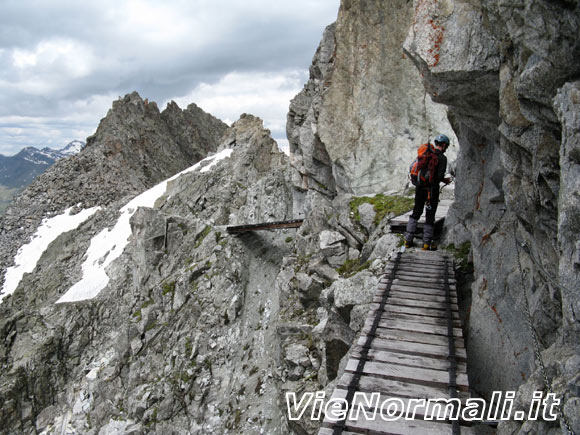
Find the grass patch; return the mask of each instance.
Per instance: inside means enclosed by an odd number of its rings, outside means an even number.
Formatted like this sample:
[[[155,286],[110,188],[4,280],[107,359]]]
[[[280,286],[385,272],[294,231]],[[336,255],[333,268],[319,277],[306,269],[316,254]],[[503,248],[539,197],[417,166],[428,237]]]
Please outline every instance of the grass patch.
[[[170,281],[172,282],[167,282],[162,285],[162,291],[163,295],[166,295],[170,293],[173,294],[175,291],[176,284],[175,281]]]
[[[374,222],[377,226],[388,213],[394,213],[395,216],[402,214],[412,209],[414,205],[414,199],[412,198],[395,195],[391,196],[386,196],[382,194],[378,194],[373,197],[354,197],[349,204],[350,208],[355,220],[360,223],[360,215],[358,211],[358,208],[361,204],[366,203],[372,204],[376,214]]]
[[[359,259],[355,259],[351,260],[346,260],[344,264],[337,269],[338,273],[342,276],[347,278],[352,276],[361,271],[367,269],[370,265],[370,261],[365,261],[367,262],[361,264]]]
[[[471,247],[471,243],[468,241],[460,245],[462,246],[457,247],[453,244],[448,245],[444,249],[449,252],[453,254],[457,262],[459,267],[465,271],[470,271],[473,267],[473,265],[469,263],[469,254]]]
[[[405,243],[405,236],[402,234],[397,234],[397,236],[399,239],[398,243],[397,244],[397,248],[401,248]]]
[[[200,246],[207,235],[211,232],[211,228],[210,226],[206,226],[202,231],[195,236],[194,245],[196,249]]]

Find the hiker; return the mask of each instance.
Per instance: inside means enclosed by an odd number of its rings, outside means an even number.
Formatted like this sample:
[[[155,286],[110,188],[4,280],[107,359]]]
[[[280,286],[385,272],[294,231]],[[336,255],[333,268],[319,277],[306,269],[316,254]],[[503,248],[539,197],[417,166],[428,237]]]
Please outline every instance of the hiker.
[[[409,248],[413,246],[413,239],[416,229],[418,221],[423,211],[426,206],[426,220],[423,231],[423,245],[422,250],[436,250],[437,246],[433,239],[435,215],[437,209],[439,197],[439,184],[442,182],[446,184],[450,183],[451,179],[445,177],[447,165],[447,159],[444,154],[450,144],[449,139],[446,135],[440,134],[434,138],[434,145],[428,143],[423,145],[419,148],[417,160],[411,165],[411,180],[416,187],[414,207],[406,228],[405,239],[405,247]]]

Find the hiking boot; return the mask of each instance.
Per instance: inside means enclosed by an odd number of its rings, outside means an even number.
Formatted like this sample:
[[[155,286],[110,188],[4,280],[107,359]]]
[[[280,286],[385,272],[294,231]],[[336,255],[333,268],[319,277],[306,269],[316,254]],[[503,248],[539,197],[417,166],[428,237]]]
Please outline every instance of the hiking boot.
[[[423,251],[427,251],[427,250],[431,251],[435,251],[439,248],[437,248],[437,244],[434,242],[430,242],[432,243],[424,243],[422,249]]]
[[[411,241],[405,240],[405,245],[404,243],[405,248],[412,248],[414,245],[413,241]]]

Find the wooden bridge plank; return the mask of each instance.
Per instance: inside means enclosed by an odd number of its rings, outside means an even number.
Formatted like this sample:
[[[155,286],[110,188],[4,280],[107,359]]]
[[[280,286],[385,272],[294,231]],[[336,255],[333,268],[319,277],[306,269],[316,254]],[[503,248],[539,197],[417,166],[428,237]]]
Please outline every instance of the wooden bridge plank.
[[[440,260],[425,259],[417,257],[408,257],[404,255],[399,260],[398,264],[393,260],[389,261],[385,266],[385,270],[389,271],[395,267],[395,263],[397,268],[406,268],[415,271],[419,271],[423,270],[430,271],[444,271],[447,262],[447,269],[450,273],[454,268],[454,262],[451,260],[446,261],[444,259]]]
[[[424,295],[427,296],[435,296],[445,298],[446,294],[445,290],[437,289],[429,289],[418,287],[414,287],[404,286],[397,284],[393,284],[390,289],[390,291],[395,291],[409,295],[415,298],[419,298]],[[457,292],[454,290],[450,290],[450,298],[457,298]],[[381,293],[377,292],[378,294],[382,294],[385,289],[378,289]]]
[[[445,302],[446,298],[445,295],[431,294],[422,294],[420,295],[416,293],[407,292],[396,290],[391,289],[390,296],[397,298],[409,299],[413,299],[422,301],[439,302]],[[459,303],[458,302],[456,297],[451,297],[451,302],[455,304]]]
[[[392,363],[388,363],[371,361],[366,361],[363,367],[363,373],[375,377],[394,379],[408,382],[434,386],[447,387],[449,383],[449,374],[447,371],[435,370],[428,368],[414,367]],[[458,373],[456,379],[458,388],[468,392],[469,387],[467,375]],[[345,369],[348,372],[354,373],[360,360],[350,359]]]
[[[402,410],[409,418],[414,416],[421,420],[426,416],[435,420],[440,416],[440,412],[446,412],[443,410],[433,409],[433,405],[429,406],[425,402],[425,406],[421,406],[411,398],[400,397],[378,392],[378,399],[372,399],[371,393],[367,393],[367,397],[365,398],[358,396],[353,400],[350,409],[363,407],[366,411],[371,419],[376,408],[376,418],[381,419],[380,412],[381,405],[387,400],[396,398],[402,402],[403,406]],[[332,394],[331,399],[345,399],[349,390],[338,388]],[[361,410],[359,414],[359,418],[365,418]],[[459,399],[464,404],[466,399]],[[432,398],[433,399],[443,399],[442,397]],[[421,399],[427,400],[425,397]]]
[[[387,340],[379,338],[374,338],[371,344],[371,348],[377,350],[385,350],[433,357],[446,359],[448,356],[448,347],[439,345],[412,342],[396,340],[393,339]],[[466,353],[464,348],[456,348],[456,360],[466,361]],[[363,335],[357,342],[357,345],[362,346],[366,343],[366,339]],[[359,347],[354,349],[358,351]]]
[[[422,281],[418,278],[412,279],[408,277],[396,277],[392,282],[393,285],[402,285],[414,287],[431,289],[436,290],[445,290],[445,287],[443,283],[426,283]],[[449,288],[455,290],[456,290],[454,283],[449,283]]]
[[[332,428],[323,427],[319,429],[318,435],[334,435],[334,432]],[[347,432],[346,430],[341,432],[341,435],[360,435],[360,433],[356,433],[348,431]]]
[[[387,311],[383,311],[380,318],[381,321],[388,321],[392,319],[405,320],[422,323],[426,325],[444,326],[445,328],[447,325],[447,319],[438,317],[426,317],[419,314],[413,314],[398,312]],[[458,319],[453,319],[453,328],[461,328],[461,321]]]
[[[409,272],[396,271],[395,279],[407,280],[414,281],[418,281],[429,285],[436,284],[443,285],[445,282],[443,277],[417,272],[413,273]],[[450,284],[456,284],[455,279],[449,279],[448,282]]]
[[[396,380],[391,379],[373,378],[362,376],[359,381],[359,391],[368,392],[380,392],[395,397],[420,398],[442,398],[449,399],[449,392],[447,387],[443,388],[441,387],[424,385]],[[354,376],[352,373],[344,373],[341,378],[337,381],[337,388],[342,388],[347,389],[351,382]],[[458,391],[458,397],[463,400],[470,397],[469,393]]]
[[[415,265],[411,266],[407,264],[399,264],[395,271],[396,273],[409,274],[413,275],[417,274],[422,275],[429,276],[433,277],[434,276],[438,277],[442,275],[445,269],[441,266],[428,267],[418,266]],[[383,272],[387,278],[390,276],[391,272],[394,268],[393,266],[387,266]],[[451,266],[447,269],[450,275],[451,279],[454,279],[454,270]]]
[[[444,263],[446,259],[448,262],[452,262],[453,258],[450,254],[442,250],[436,251],[410,250],[408,250],[401,254],[401,259],[407,259],[419,260],[429,262],[435,262]]]
[[[413,307],[421,307],[435,309],[446,310],[446,303],[443,301],[431,301],[412,299],[414,298],[398,297],[390,294],[387,303],[390,305],[401,305]],[[373,302],[380,303],[382,299],[382,295],[378,295],[373,298]],[[451,310],[458,310],[458,305],[451,302]]]
[[[390,289],[398,291],[411,293],[418,294],[432,295],[445,297],[446,293],[444,289],[436,289],[419,287],[415,287],[397,284],[393,284]],[[457,294],[455,289],[450,289],[450,296],[453,298],[457,298]]]
[[[419,420],[406,420],[402,419],[390,422],[384,421],[380,418],[372,420],[347,421],[346,428],[359,431],[372,431],[366,433],[392,435],[452,435],[452,427],[449,423],[442,422]],[[461,429],[462,435],[474,435],[472,428],[463,427]]]
[[[375,335],[380,338],[385,339],[392,339],[417,343],[434,344],[443,346],[448,345],[448,338],[447,336],[431,334],[421,332],[397,329],[377,328]],[[454,338],[456,348],[464,348],[464,341],[460,338]],[[369,333],[370,328],[366,328],[361,331],[365,336]]]
[[[387,304],[383,311],[388,312],[395,312],[402,313],[419,315],[429,317],[446,318],[446,314],[442,310],[426,308],[412,307],[395,305],[391,305]],[[379,304],[375,303],[370,304],[370,309],[375,311],[379,309]],[[453,319],[459,320],[459,314],[453,310],[451,313]]]
[[[334,435],[334,432],[332,428],[328,427],[323,427],[319,429],[318,435]],[[341,435],[360,435],[360,433],[356,433],[344,430],[344,431],[341,432]]]
[[[300,227],[303,223],[303,219],[296,219],[294,220],[280,221],[241,225],[229,226],[226,227],[226,231],[231,234],[252,231],[270,229],[275,229],[296,228]]]
[[[392,363],[416,367],[427,367],[436,370],[442,370],[447,371],[449,367],[449,361],[425,356],[411,355],[388,351],[381,351],[370,349],[367,355],[367,358],[372,361],[388,363]],[[467,365],[463,362],[457,362],[457,368],[458,372],[466,374]],[[357,359],[361,358],[362,353],[354,350],[351,354],[351,358]]]
[[[378,328],[398,329],[405,331],[414,331],[429,334],[439,335],[447,337],[448,331],[446,325],[442,326],[422,323],[419,321],[414,321],[391,318],[379,320]],[[463,336],[461,328],[453,328],[453,335],[457,338],[463,338]],[[372,325],[375,319],[367,318],[363,327],[364,330]]]
[[[403,254],[399,260],[396,268],[403,267],[408,268],[413,270],[430,269],[444,270],[445,264],[445,259],[440,260],[436,259],[425,259],[418,257],[405,256],[407,254]],[[386,264],[385,269],[389,270],[395,267],[396,261],[393,259]],[[448,258],[447,264],[448,270],[454,270],[454,261]]]

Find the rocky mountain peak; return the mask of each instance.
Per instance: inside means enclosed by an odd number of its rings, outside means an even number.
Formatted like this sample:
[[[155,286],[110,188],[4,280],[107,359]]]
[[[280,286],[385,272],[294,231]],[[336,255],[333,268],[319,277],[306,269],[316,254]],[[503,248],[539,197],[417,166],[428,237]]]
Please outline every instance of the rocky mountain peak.
[[[195,112],[177,110],[161,114],[155,104],[142,99],[138,93],[134,92],[114,102],[106,117],[102,119],[94,135],[87,139],[87,145],[79,154],[58,162],[31,183],[23,192],[16,196],[6,211],[0,231],[0,239],[3,249],[0,260],[0,271],[10,264],[18,247],[26,242],[44,218],[54,216],[72,207],[89,208],[98,206],[105,207],[119,201],[125,201],[170,176],[192,165],[210,152],[216,150],[222,134],[228,126],[216,118],[200,110]]]

